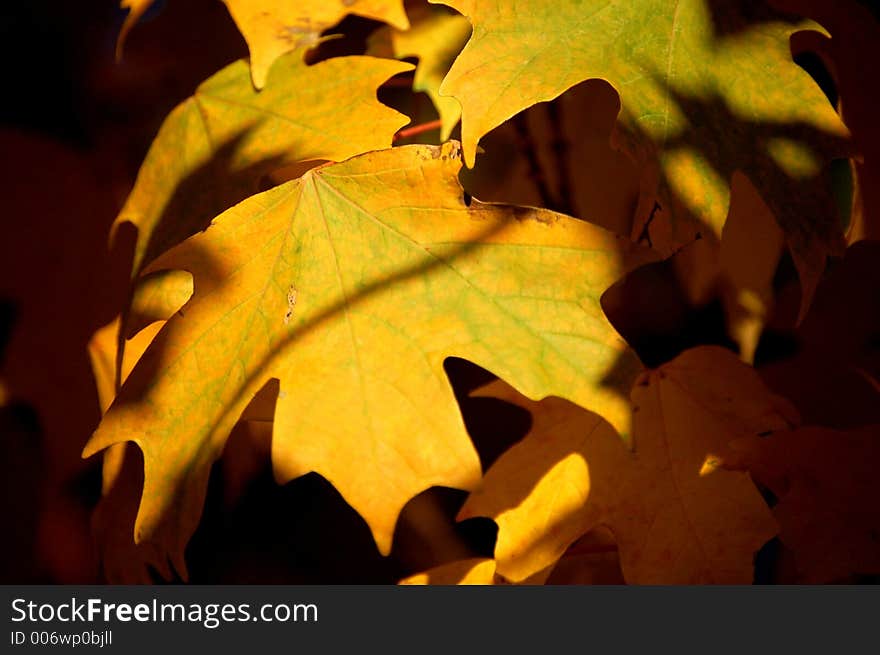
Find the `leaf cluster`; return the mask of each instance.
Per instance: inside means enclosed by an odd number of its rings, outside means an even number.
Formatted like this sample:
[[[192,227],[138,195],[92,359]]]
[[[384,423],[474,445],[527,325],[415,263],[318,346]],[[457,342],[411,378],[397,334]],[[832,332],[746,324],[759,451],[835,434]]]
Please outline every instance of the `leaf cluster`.
[[[823,307],[876,229],[876,207],[863,188],[873,169],[872,142],[850,123],[844,100],[837,107],[791,53],[809,43],[831,59],[829,35],[846,40],[846,21],[806,4],[654,0],[591,2],[444,0],[435,4],[382,0],[337,3],[224,0],[251,54],[215,74],[165,118],[113,228],[138,228],[127,302],[113,322],[95,334],[89,345],[104,415],[82,455],[103,454],[103,493],[93,524],[111,581],[148,580],[148,566],[166,577],[187,577],[186,548],[200,521],[211,471],[235,430],[270,464],[279,484],[313,472],[325,478],[367,523],[379,552],[389,554],[404,520],[437,537],[431,557],[414,564],[406,583],[751,583],[758,553],[777,549],[776,580],[827,582],[880,573],[880,518],[875,503],[880,422],[819,420],[787,381],[802,375],[803,362],[782,361],[775,375],[760,366],[769,335],[783,328],[860,384],[877,405],[877,357],[815,336],[843,320]],[[480,433],[467,419],[467,406],[487,400],[519,408],[530,424],[517,435],[496,420]],[[440,486],[468,492],[453,516],[406,510],[420,494]],[[453,388],[446,371],[452,357],[480,366],[493,381],[478,388]],[[462,537],[461,525],[483,518],[498,529],[485,553]],[[361,53],[335,56],[327,46],[352,37],[347,28],[364,37]],[[684,320],[715,307],[716,325],[688,336]],[[131,11],[121,41],[150,3],[125,1]],[[485,432],[505,445],[490,454]]]

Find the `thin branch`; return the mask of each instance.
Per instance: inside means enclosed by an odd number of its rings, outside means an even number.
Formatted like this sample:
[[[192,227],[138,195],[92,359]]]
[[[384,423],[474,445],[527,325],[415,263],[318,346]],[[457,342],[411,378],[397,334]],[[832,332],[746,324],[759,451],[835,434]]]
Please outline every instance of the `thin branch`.
[[[647,240],[648,247],[653,249],[653,245],[650,234],[649,229],[657,211],[662,211],[661,205],[655,201],[654,205],[646,222],[637,240],[637,244]],[[699,239],[699,234],[697,236]]]
[[[559,100],[547,104],[547,109],[551,126],[553,133],[551,145],[554,156],[556,168],[559,180],[558,190],[559,198],[557,206],[557,211],[573,216],[578,216],[571,185],[571,173],[569,163],[569,143],[564,131],[562,107]]]
[[[400,130],[393,136],[393,141],[396,141],[441,128],[443,122],[439,119],[420,124]]]
[[[541,198],[541,202],[544,207],[553,210],[558,206],[546,180],[543,169],[538,158],[536,145],[528,127],[527,118],[523,112],[514,117],[513,122],[516,132],[519,149],[527,159],[530,177],[534,183]]]

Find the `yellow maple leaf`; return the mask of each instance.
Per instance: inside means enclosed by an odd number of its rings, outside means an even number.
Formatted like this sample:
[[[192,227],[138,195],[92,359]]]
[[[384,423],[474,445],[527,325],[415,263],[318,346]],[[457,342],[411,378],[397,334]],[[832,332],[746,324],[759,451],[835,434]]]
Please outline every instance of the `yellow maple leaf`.
[[[828,255],[842,253],[843,237],[826,169],[831,159],[850,155],[849,132],[814,80],[792,60],[790,38],[797,31],[823,29],[817,24],[745,2],[717,7],[706,0],[612,0],[599,6],[568,0],[551,4],[540,0],[521,0],[515,3],[491,3],[478,0],[431,0],[454,8],[469,18],[474,32],[441,85],[440,92],[457,98],[462,105],[462,140],[466,165],[474,166],[477,143],[487,132],[530,105],[555,98],[571,86],[593,77],[607,80],[619,92],[623,111],[615,141],[643,164],[642,191],[632,238],[646,238],[667,255],[708,227],[719,237],[729,208],[731,173],[741,171],[756,187],[782,229],[802,282],[801,317],[807,311]]]
[[[251,72],[254,86],[259,90],[265,85],[268,71],[278,57],[293,50],[299,51],[298,58],[302,58],[302,51],[316,45],[322,32],[337,23],[347,15],[353,14],[388,23],[401,30],[409,29],[409,23],[401,0],[308,0],[297,2],[278,2],[274,0],[223,0],[249,46],[251,58]]]
[[[494,583],[495,575],[495,560],[484,558],[472,558],[457,561],[431,568],[427,571],[409,576],[399,581],[400,585],[490,585]]]
[[[195,294],[180,313],[171,318],[141,359],[86,448],[86,456],[119,441],[134,440],[145,454],[145,486],[136,526],[136,539],[160,542],[183,573],[183,549],[199,518],[210,467],[220,454],[230,430],[253,395],[271,378],[281,380],[274,418],[273,463],[280,482],[314,470],[326,477],[367,521],[381,551],[388,553],[397,516],[405,502],[431,485],[470,488],[480,479],[479,463],[442,368],[446,356],[461,356],[505,377],[531,397],[559,394],[599,411],[624,435],[630,428],[625,390],[638,371],[638,362],[601,312],[600,296],[617,278],[657,255],[593,225],[544,210],[466,202],[456,176],[460,168],[458,143],[442,146],[411,146],[376,152],[309,171],[303,177],[256,196],[219,216],[208,229],[159,258],[149,270],[182,269],[193,274]]]
[[[455,98],[440,95],[439,88],[453,61],[464,45],[471,32],[470,23],[462,16],[439,7],[416,6],[410,13],[411,29],[402,30],[388,26],[379,29],[369,38],[367,54],[400,58],[416,57],[418,61],[413,81],[413,90],[425,92],[430,98],[440,117],[441,123],[440,139],[446,141],[461,117],[461,106]]]
[[[400,30],[407,30],[410,26],[401,0],[307,0],[303,2],[278,2],[274,0],[223,0],[248,45],[251,57],[250,69],[253,86],[261,90],[265,85],[272,65],[281,56],[292,51],[297,51],[297,58],[302,59],[303,51],[318,44],[323,31],[331,27],[350,14],[385,22]],[[130,31],[140,18],[153,4],[154,0],[121,0],[120,7],[130,10],[117,37],[116,54],[117,60],[121,58],[125,42]]]
[[[110,583],[139,584],[152,582],[147,567],[151,565],[167,578],[171,576],[166,560],[154,543],[134,543],[132,529],[136,513],[135,509],[143,484],[142,464],[135,446],[129,443],[117,443],[104,450],[102,464],[102,494],[91,520],[91,528],[100,556],[103,575]],[[122,316],[118,317],[95,332],[88,344],[88,351],[95,379],[102,414],[106,413],[116,396],[117,385],[122,384],[169,317],[181,307],[192,294],[192,278],[186,271],[161,271],[139,278],[129,304],[127,335],[120,335]],[[124,346],[120,357],[119,345]]]
[[[339,161],[360,153],[389,146],[394,134],[409,119],[378,102],[375,89],[389,77],[412,68],[411,64],[370,57],[340,57],[307,66],[299,56],[289,55],[278,60],[272,68],[267,87],[258,93],[251,87],[245,62],[235,62],[201,84],[193,96],[176,107],[163,123],[139,171],[136,183],[114,224],[114,231],[123,222],[129,222],[139,229],[134,262],[135,273],[157,255],[204,228],[217,214],[260,190],[260,178],[286,165],[301,162]]]

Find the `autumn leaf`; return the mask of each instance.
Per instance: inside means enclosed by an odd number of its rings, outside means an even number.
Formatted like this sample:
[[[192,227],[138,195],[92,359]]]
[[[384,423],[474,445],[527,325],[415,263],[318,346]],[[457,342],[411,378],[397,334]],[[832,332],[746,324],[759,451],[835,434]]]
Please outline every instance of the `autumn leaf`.
[[[732,201],[728,218],[724,226],[717,261],[723,281],[722,299],[729,333],[738,344],[741,358],[747,363],[752,364],[759,341],[774,301],[773,281],[784,246],[784,236],[773,219],[773,215],[750,182],[739,174],[735,174],[732,183]]]
[[[193,96],[174,109],[163,124],[142,165],[135,185],[113,228],[130,221],[139,229],[133,267],[136,273],[160,253],[206,227],[211,219],[227,208],[260,190],[260,178],[289,163],[325,160],[339,161],[360,153],[389,146],[394,133],[407,121],[406,117],[376,101],[376,88],[391,76],[412,68],[410,64],[369,57],[339,57],[308,66],[299,57],[291,55],[281,58],[272,69],[266,88],[258,93],[251,86],[245,62],[235,62],[200,85]]]
[[[172,575],[167,559],[157,544],[149,542],[135,543],[134,526],[137,508],[143,487],[143,465],[135,444],[122,442],[103,450],[101,498],[92,515],[91,528],[95,544],[99,552],[104,579],[110,584],[146,584],[152,582],[148,566],[167,579]],[[122,355],[118,356],[121,316],[98,330],[89,342],[88,349],[97,388],[102,414],[106,413],[116,396],[116,384],[124,382],[163,326],[165,321],[182,307],[193,293],[192,275],[184,271],[162,270],[139,277],[132,293],[128,310],[128,329],[123,341]],[[270,421],[274,398],[262,390],[243,412],[239,426],[245,437],[244,442],[261,446],[271,435],[271,426],[264,422]],[[247,473],[248,457],[254,457],[254,450],[238,447],[235,466],[224,461],[224,479],[226,488],[241,483],[242,469]]]
[[[198,520],[210,468],[245,405],[270,378],[281,380],[274,418],[273,462],[279,482],[316,470],[367,520],[381,552],[388,553],[397,516],[407,500],[432,485],[470,489],[480,478],[480,466],[441,366],[448,355],[468,359],[502,376],[532,398],[555,394],[595,409],[623,433],[628,432],[629,406],[622,393],[639,369],[636,359],[602,314],[599,297],[617,278],[656,255],[590,224],[543,210],[465,202],[458,181],[458,143],[442,146],[411,146],[376,152],[307,172],[302,178],[256,196],[219,216],[205,233],[193,237],[155,262],[150,270],[183,269],[193,274],[195,293],[182,311],[170,319],[136,367],[86,448],[85,457],[120,441],[135,440],[145,455],[145,485],[136,527],[136,539],[160,542],[183,573],[183,549]]]
[[[880,28],[875,5],[857,0],[846,0],[840,3],[829,3],[822,0],[772,0],[772,4],[782,10],[799,13],[818,21],[827,29],[831,36],[818,35],[809,42],[809,50],[818,52],[833,73],[835,87],[839,97],[839,108],[846,124],[851,130],[861,156],[850,161],[855,177],[854,183],[851,221],[847,231],[847,242],[851,245],[861,240],[880,240],[880,130],[874,109],[880,99],[880,92],[871,75],[871,68],[864,66],[863,62],[877,59],[880,40]]]
[[[486,200],[555,208],[570,215],[588,217],[619,234],[631,234],[639,190],[638,171],[631,158],[612,147],[610,139],[620,107],[618,95],[607,82],[594,79],[574,86],[552,102],[536,104],[490,132],[481,142],[485,150],[473,168],[462,171],[462,183],[471,194]],[[782,233],[768,208],[745,176],[737,172],[732,176],[730,209],[719,240],[710,231],[678,252],[670,259],[685,297],[692,307],[703,307],[720,293],[730,334],[740,347],[741,359],[750,364],[773,299],[771,284],[784,246]]]
[[[318,44],[321,33],[338,22],[347,15],[352,14],[388,23],[401,30],[409,29],[409,23],[401,0],[308,0],[280,3],[275,0],[223,0],[247,43],[250,53],[253,84],[259,90],[267,83],[267,75],[276,59],[282,55],[294,50],[298,51],[297,58],[301,59],[305,50]]]
[[[95,332],[87,345],[97,388],[102,415],[106,412],[116,395],[116,384],[124,381],[166,320],[183,306],[193,292],[192,276],[185,271],[163,270],[138,278],[131,295],[128,309],[129,319],[129,331],[123,338],[131,344],[131,348],[125,348],[120,362],[117,353],[121,320],[119,316]]]
[[[687,351],[671,362],[643,374],[632,389],[634,444],[629,452],[604,419],[558,397],[531,402],[499,380],[480,390],[478,395],[497,397],[528,409],[534,418],[530,433],[495,462],[460,511],[459,520],[482,515],[494,519],[499,527],[495,555],[498,573],[516,583],[554,564],[577,538],[598,526],[607,526],[615,535],[625,580],[632,584],[747,583],[752,581],[754,553],[776,533],[776,525],[768,508],[748,477],[719,469],[728,442],[737,437],[790,426],[779,410],[789,413],[787,406],[765,388],[754,371],[726,350],[716,347],[701,347]]]
[[[450,13],[446,8],[417,5],[410,13],[411,28],[405,31],[388,26],[379,29],[369,38],[367,55],[399,58],[414,57],[418,59],[413,82],[413,90],[424,92],[429,96],[439,115],[442,122],[440,136],[442,141],[447,140],[461,116],[461,107],[456,99],[439,95],[440,84],[470,35],[470,24],[462,15]]]
[[[801,582],[813,584],[846,580],[854,574],[880,574],[880,506],[876,503],[880,493],[875,462],[880,458],[880,425],[872,425],[843,432],[820,427],[805,427],[795,430],[775,433],[766,438],[752,437],[737,439],[732,445],[735,452],[729,463],[747,470],[779,498],[773,511],[781,527],[780,536],[781,542],[793,551]]]
[[[129,10],[124,21],[117,38],[116,49],[116,58],[118,62],[121,59],[126,39],[130,31],[138,21],[149,8],[153,4],[153,0],[120,0],[120,7]]]
[[[608,529],[600,529],[592,531],[577,540],[558,561],[518,582],[521,585],[624,584],[620,569],[620,562],[613,536]],[[512,584],[509,580],[496,573],[496,562],[490,558],[473,557],[453,561],[401,579],[397,584],[406,585],[465,585],[469,584],[492,585]]]
[[[111,583],[134,584],[148,584],[151,580],[147,567],[152,566],[166,578],[171,576],[166,560],[154,543],[134,543],[133,534],[135,510],[143,485],[143,471],[135,445],[130,443],[116,443],[103,451],[101,498],[92,515],[91,530],[100,558],[104,578]],[[88,345],[89,354],[95,377],[102,414],[108,410],[116,395],[118,338],[121,319],[117,318],[94,334]],[[128,341],[123,351],[120,380],[124,381],[163,325],[162,320],[151,324]]]
[[[400,585],[489,585],[494,583],[495,573],[495,563],[493,559],[479,558],[473,558],[453,562],[435,567],[427,571],[409,576],[399,581]]]
[[[863,241],[848,247],[845,256],[828,271],[819,287],[810,313],[793,335],[798,348],[784,351],[775,357],[767,357],[759,369],[763,379],[774,392],[786,397],[799,409],[804,425],[815,425],[844,430],[880,423],[880,404],[875,381],[880,379],[880,351],[877,347],[877,336],[880,332],[880,305],[875,300],[880,297],[880,242]],[[786,329],[785,316],[793,313],[791,294],[783,289],[780,293],[780,304],[785,311],[777,311],[777,317],[770,329],[776,332]]]
[[[133,534],[135,510],[143,485],[142,466],[134,445],[129,443],[117,443],[104,450],[102,464],[102,496],[92,516],[91,527],[95,543],[101,555],[101,565],[105,579],[111,583],[144,584],[151,581],[147,566],[152,566],[166,578],[170,577],[167,561],[154,543],[134,543]],[[123,383],[169,317],[181,307],[192,294],[192,276],[184,271],[159,271],[139,278],[131,296],[129,311],[130,334],[125,338],[121,356],[118,352],[120,343],[121,315],[95,332],[87,345],[95,380],[102,414],[106,413],[115,398],[118,383]]]
[[[669,261],[688,308],[708,308],[714,300],[719,300],[724,310],[724,317],[729,337],[737,344],[740,357],[747,365],[752,363],[767,320],[772,316],[775,300],[774,281],[785,246],[784,237],[771,212],[747,178],[738,172],[732,177],[730,209],[719,240],[714,234],[710,233],[679,251]]]
[[[98,392],[99,402],[102,413],[107,411],[116,395],[117,371],[117,352],[120,318],[118,317],[95,332],[88,345],[89,354]],[[133,340],[127,342],[121,366],[121,381],[126,378],[161,328],[163,323],[157,322],[139,332]]]
[[[409,23],[401,0],[345,0],[326,2],[315,0],[293,3],[280,3],[273,0],[222,0],[246,41],[250,52],[250,66],[253,85],[258,91],[265,86],[271,67],[278,58],[292,51],[298,51],[298,57],[302,58],[304,51],[319,44],[322,32],[336,24],[346,16],[352,14],[389,23],[399,30],[408,30]],[[117,37],[116,54],[117,60],[121,59],[123,48],[129,32],[141,17],[153,4],[154,0],[120,0],[121,8],[130,10]]]
[[[617,585],[625,584],[621,569],[619,553],[612,533],[606,528],[597,528],[575,541],[558,562],[550,568],[543,583],[551,585],[572,585],[576,584]]]
[[[702,221],[719,236],[728,210],[730,176],[740,170],[755,186],[783,229],[803,284],[803,313],[806,309],[828,254],[839,252],[843,238],[832,196],[822,177],[828,159],[846,154],[841,142],[848,132],[818,86],[792,60],[788,39],[799,30],[821,28],[808,21],[797,22],[751,4],[721,5],[702,0],[610,2],[591,10],[579,2],[546,3],[539,0],[526,0],[512,4],[484,3],[477,0],[443,0],[469,18],[474,33],[441,86],[441,93],[456,97],[462,105],[462,133],[465,162],[472,167],[478,141],[487,132],[531,104],[552,99],[578,82],[595,77],[609,81],[621,95],[623,130],[618,130],[617,141],[644,164],[643,188],[633,238],[647,238],[665,254],[694,238]]]

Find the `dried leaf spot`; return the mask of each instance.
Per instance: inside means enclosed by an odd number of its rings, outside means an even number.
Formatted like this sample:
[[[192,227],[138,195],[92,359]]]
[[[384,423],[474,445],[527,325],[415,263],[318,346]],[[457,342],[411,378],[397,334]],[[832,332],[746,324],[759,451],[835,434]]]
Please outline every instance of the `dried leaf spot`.
[[[446,152],[450,159],[461,160],[461,143],[458,141],[449,141],[443,144],[443,150]]]
[[[557,221],[557,216],[548,213],[540,212],[534,212],[528,217],[532,218],[538,222],[547,225],[554,225]]]
[[[311,22],[304,22],[304,25],[288,25],[279,30],[278,38],[292,45],[297,48],[302,46],[311,47],[318,44],[320,30],[315,29]]]
[[[548,226],[553,225],[557,222],[558,216],[549,212],[539,211],[530,207],[511,207],[511,209],[514,219],[520,222],[530,221],[534,221]]]
[[[294,285],[290,285],[287,294],[287,310],[284,319],[284,323],[285,325],[289,324],[290,319],[292,316],[298,297],[298,292]]]
[[[461,156],[461,145],[459,141],[451,140],[444,143],[439,147],[432,147],[431,152],[432,158],[444,160],[460,160]]]

